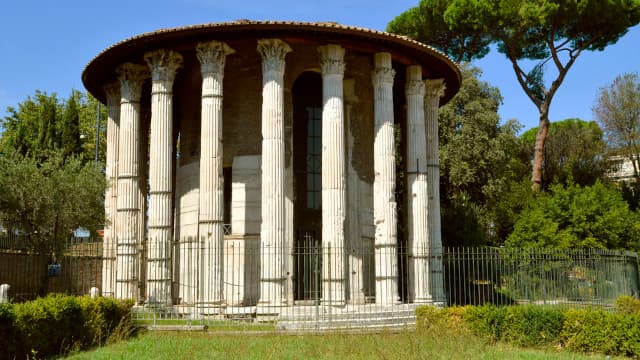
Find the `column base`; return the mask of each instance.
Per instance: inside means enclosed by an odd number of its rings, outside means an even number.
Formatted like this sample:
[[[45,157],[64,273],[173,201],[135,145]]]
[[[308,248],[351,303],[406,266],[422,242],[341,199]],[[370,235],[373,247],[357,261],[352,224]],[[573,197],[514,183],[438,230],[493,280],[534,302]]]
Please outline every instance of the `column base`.
[[[256,315],[262,317],[263,321],[268,317],[272,316],[276,316],[280,315],[287,306],[286,304],[274,305],[276,304],[261,304],[259,303],[256,307]]]
[[[195,309],[197,314],[210,316],[215,315],[223,315],[227,306],[226,302],[222,301],[220,302],[198,303],[195,304]]]
[[[352,305],[363,305],[367,303],[367,300],[365,295],[361,292],[360,292],[356,294],[351,294],[351,297],[347,300],[347,304]]]
[[[264,278],[260,280],[260,294],[259,299],[257,303],[258,306],[264,306],[268,307],[272,306],[279,307],[287,305],[286,290],[286,277],[282,277],[284,278],[266,279]]]
[[[428,296],[430,297],[425,297],[417,298],[419,297],[414,298],[412,303],[417,304],[430,304],[434,302],[432,297]]]

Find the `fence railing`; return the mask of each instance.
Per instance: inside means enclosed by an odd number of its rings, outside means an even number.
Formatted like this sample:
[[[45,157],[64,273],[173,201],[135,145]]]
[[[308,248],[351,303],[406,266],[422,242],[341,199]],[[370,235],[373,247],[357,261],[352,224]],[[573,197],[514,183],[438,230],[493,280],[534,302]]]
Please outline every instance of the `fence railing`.
[[[595,249],[526,249],[474,247],[470,248],[450,248],[445,250],[445,280],[449,305],[482,304],[489,303],[501,305],[512,304],[564,304],[608,307],[613,305],[617,297],[624,295],[638,296],[638,258],[636,253],[631,252]]]
[[[372,238],[343,247],[332,247],[307,234],[288,246],[281,248],[261,244],[259,239],[240,239],[231,236],[225,237],[223,248],[217,249],[217,271],[203,266],[202,242],[197,239],[183,239],[172,244],[169,287],[171,308],[148,302],[146,258],[148,243],[138,247],[138,260],[132,277],[137,283],[139,305],[133,315],[142,322],[158,323],[166,320],[213,326],[238,326],[284,327],[290,329],[317,329],[350,326],[384,326],[415,322],[413,312],[416,306],[423,303],[450,305],[481,304],[527,304],[611,307],[620,295],[639,295],[638,256],[633,252],[587,249],[579,250],[490,248],[486,247],[444,248],[441,253],[396,247],[375,247]],[[27,252],[18,238],[7,239],[0,235],[0,284],[8,283],[13,301],[22,301],[52,292],[87,295],[91,287],[105,288],[105,281],[116,279],[115,244],[98,239],[73,239],[54,265],[47,256]],[[204,287],[213,293],[202,295]]]

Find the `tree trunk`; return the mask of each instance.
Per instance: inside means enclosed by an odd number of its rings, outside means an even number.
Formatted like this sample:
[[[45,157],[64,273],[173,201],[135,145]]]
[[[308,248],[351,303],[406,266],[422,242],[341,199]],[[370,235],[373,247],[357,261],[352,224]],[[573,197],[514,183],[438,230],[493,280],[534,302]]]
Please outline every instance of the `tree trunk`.
[[[549,129],[548,106],[546,102],[540,105],[539,110],[540,115],[538,131],[536,137],[534,152],[534,156],[531,179],[532,183],[531,189],[535,193],[540,191],[542,186],[543,163],[544,159],[544,148]]]

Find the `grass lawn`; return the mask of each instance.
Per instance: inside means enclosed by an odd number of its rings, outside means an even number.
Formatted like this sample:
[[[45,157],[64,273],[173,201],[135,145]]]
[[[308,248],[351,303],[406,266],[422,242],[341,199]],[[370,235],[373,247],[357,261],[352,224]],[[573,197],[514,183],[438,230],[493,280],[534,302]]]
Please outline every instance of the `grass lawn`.
[[[525,350],[503,345],[488,345],[478,338],[453,334],[406,330],[406,331],[369,334],[347,334],[301,335],[282,334],[269,332],[265,333],[222,334],[217,332],[145,332],[132,339],[87,352],[71,355],[69,359],[399,359],[403,360],[416,359],[604,359],[604,356],[591,356],[558,351],[551,349],[547,351]]]

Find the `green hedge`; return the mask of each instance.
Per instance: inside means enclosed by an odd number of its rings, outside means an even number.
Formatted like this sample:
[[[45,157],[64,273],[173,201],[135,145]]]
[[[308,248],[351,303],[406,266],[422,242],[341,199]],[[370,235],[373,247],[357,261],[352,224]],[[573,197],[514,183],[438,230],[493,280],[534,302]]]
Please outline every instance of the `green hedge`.
[[[562,337],[567,348],[575,351],[594,352],[615,355],[640,356],[640,314],[611,313],[598,310],[567,310],[565,315],[566,319],[562,331]]]
[[[490,342],[502,342],[525,347],[546,347],[565,348],[573,351],[592,352],[614,355],[640,356],[640,301],[632,298],[621,298],[617,303],[618,311],[611,312],[595,309],[558,308],[529,305],[500,307],[491,305],[479,306],[452,307],[448,308],[422,307],[416,311],[419,328],[469,332]]]
[[[640,300],[635,298],[631,296],[620,296],[616,302],[616,306],[619,312],[630,314],[640,314]]]
[[[14,308],[11,304],[0,304],[0,349],[7,349],[6,351],[4,350],[0,351],[0,358],[4,358],[3,353],[7,353],[6,358],[10,358],[9,355],[17,352],[17,347],[15,342],[12,338],[14,333],[13,326],[16,317],[15,313]]]
[[[23,358],[29,356],[41,358],[49,356],[58,355],[100,344],[106,341],[114,330],[124,327],[131,328],[130,313],[132,302],[128,301],[120,301],[108,298],[95,298],[58,295],[52,295],[24,303],[0,305],[0,348],[10,349],[5,352],[0,352],[0,359]]]

